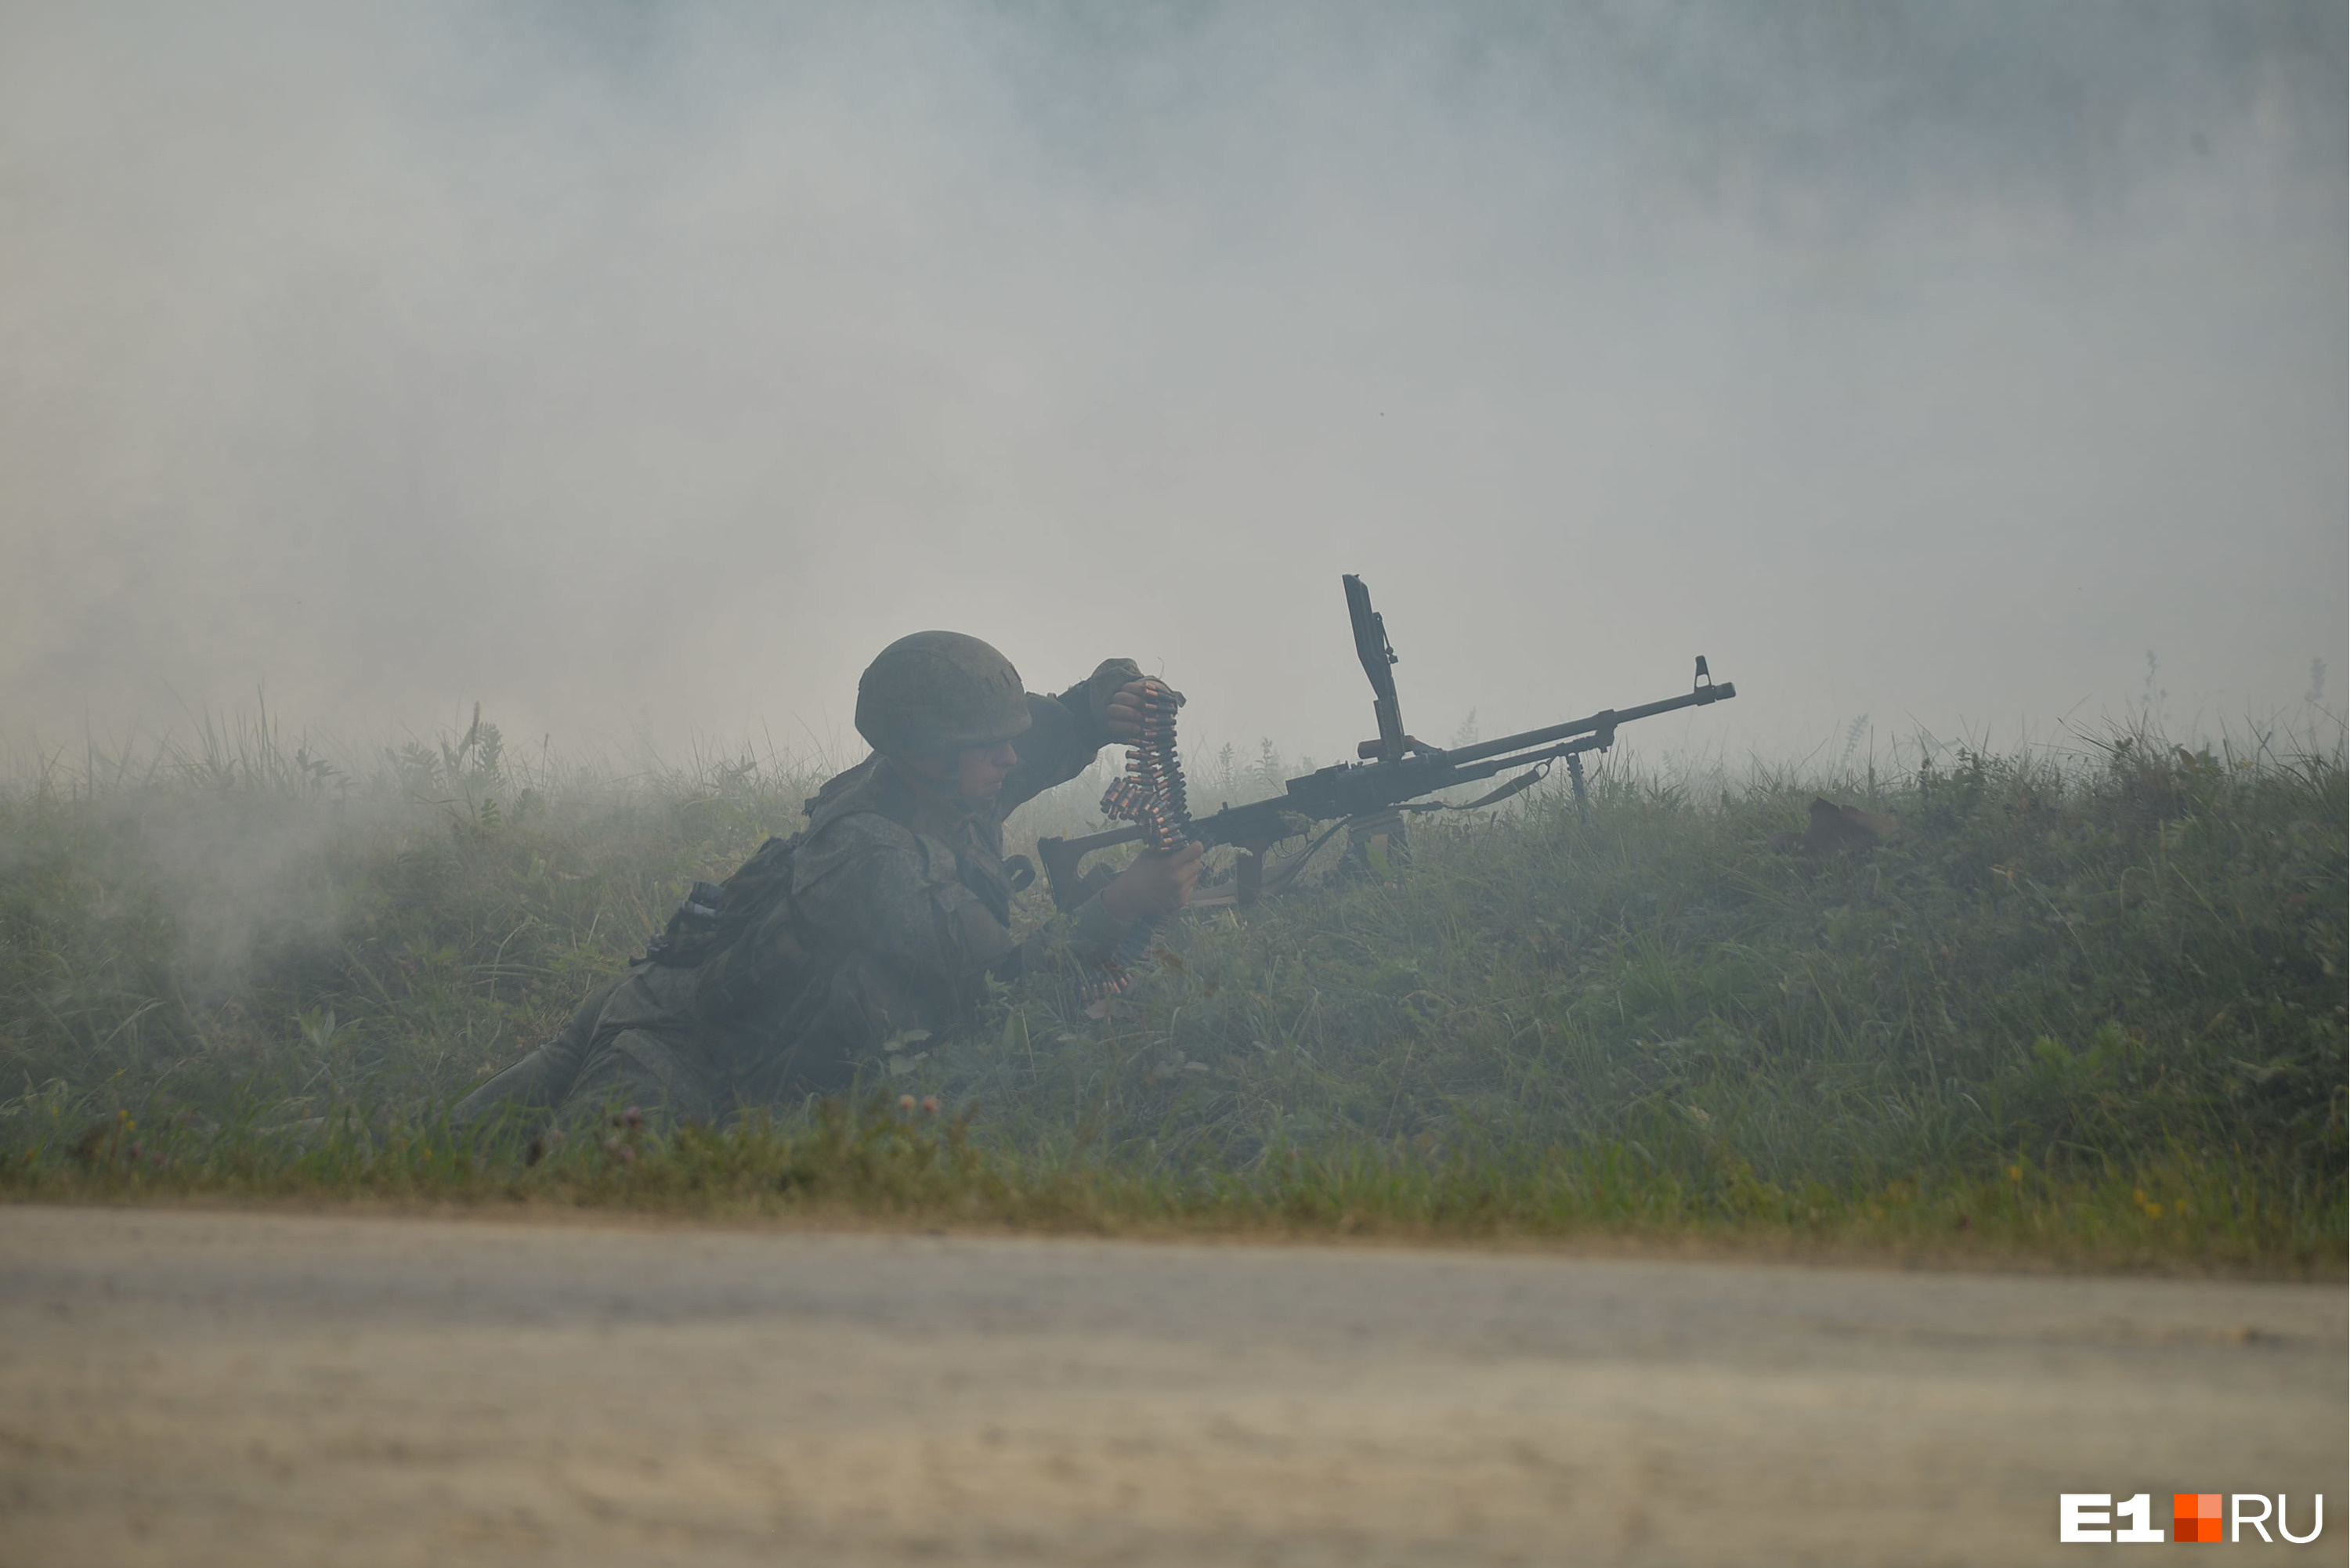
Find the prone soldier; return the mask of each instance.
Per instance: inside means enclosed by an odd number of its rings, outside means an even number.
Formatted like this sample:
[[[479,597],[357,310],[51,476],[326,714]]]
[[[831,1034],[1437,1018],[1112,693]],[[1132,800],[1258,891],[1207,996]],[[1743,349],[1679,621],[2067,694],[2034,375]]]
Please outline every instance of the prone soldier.
[[[1104,745],[1135,740],[1149,684],[1131,659],[1111,659],[1057,697],[1027,693],[1012,663],[988,643],[955,632],[922,631],[896,641],[875,659],[860,679],[855,724],[875,754],[821,786],[798,836],[768,841],[704,902],[690,899],[643,958],[582,1003],[563,1031],[459,1103],[452,1119],[461,1128],[483,1124],[504,1111],[593,1110],[625,1102],[673,1120],[716,1121],[736,1110],[840,1090],[886,1041],[920,1033],[944,1039],[972,1019],[988,981],[1056,964],[1099,970],[1132,927],[1186,904],[1200,875],[1201,846],[1139,857],[1098,893],[1023,937],[1011,929],[1014,877],[1003,856],[1003,821],[1016,805],[1082,772]]]

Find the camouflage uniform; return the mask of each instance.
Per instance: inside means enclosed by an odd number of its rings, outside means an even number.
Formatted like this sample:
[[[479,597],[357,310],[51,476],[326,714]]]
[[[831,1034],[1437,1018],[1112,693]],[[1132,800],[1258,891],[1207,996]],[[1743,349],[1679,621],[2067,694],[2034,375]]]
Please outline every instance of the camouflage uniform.
[[[970,1021],[991,977],[1006,980],[1049,964],[1099,965],[1126,931],[1096,897],[1022,939],[1010,929],[1013,880],[1003,857],[1003,818],[1024,801],[1083,772],[1107,740],[1103,725],[1107,699],[1139,670],[1119,659],[1057,698],[1026,694],[1027,729],[1012,740],[1019,763],[994,802],[954,803],[917,786],[899,763],[881,753],[828,781],[807,805],[809,826],[791,843],[772,842],[760,855],[789,854],[789,897],[776,898],[747,933],[692,969],[645,959],[585,1002],[556,1037],[467,1097],[452,1115],[460,1127],[481,1123],[501,1108],[572,1107],[583,1114],[626,1103],[680,1120],[716,1121],[735,1110],[844,1089],[884,1042],[920,1030],[943,1040]]]

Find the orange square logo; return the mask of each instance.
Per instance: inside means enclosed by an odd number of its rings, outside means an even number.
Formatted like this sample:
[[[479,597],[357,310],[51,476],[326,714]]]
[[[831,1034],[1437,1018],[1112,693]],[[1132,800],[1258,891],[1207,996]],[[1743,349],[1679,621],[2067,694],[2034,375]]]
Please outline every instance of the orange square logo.
[[[2217,1542],[2222,1540],[2221,1494],[2174,1494],[2174,1521],[2172,1540],[2178,1542]]]

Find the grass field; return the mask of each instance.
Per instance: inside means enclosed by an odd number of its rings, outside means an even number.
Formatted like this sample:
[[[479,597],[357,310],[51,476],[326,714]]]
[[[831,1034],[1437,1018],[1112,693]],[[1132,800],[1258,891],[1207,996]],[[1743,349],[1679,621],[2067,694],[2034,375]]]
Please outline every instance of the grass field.
[[[1888,1249],[1906,1256],[2339,1273],[2345,1247],[2344,757],[2188,749],[2126,733],[2064,756],[1950,753],[1893,776],[1678,778],[1619,763],[1600,772],[1587,815],[1557,794],[1415,826],[1409,857],[1347,879],[1311,870],[1296,890],[1245,912],[1201,913],[1169,932],[1166,958],[1098,1020],[1042,986],[1003,993],[972,1036],[910,1044],[872,1064],[869,1101],[664,1138],[622,1125],[541,1152],[452,1141],[439,1116],[457,1095],[549,1032],[583,992],[639,949],[691,877],[723,874],[770,832],[789,832],[813,777],[774,761],[710,762],[635,776],[515,765],[491,726],[338,767],[257,729],[142,762],[37,770],[0,797],[0,1190],[20,1198],[245,1197],[559,1204],[1118,1231],[1700,1239],[1726,1244]],[[1818,857],[1771,848],[1817,793],[1901,817],[1905,834],[1867,850]],[[1252,797],[1283,768],[1222,757],[1196,771],[1195,799]],[[1030,834],[1076,826],[1098,784],[1081,780],[1014,820]]]

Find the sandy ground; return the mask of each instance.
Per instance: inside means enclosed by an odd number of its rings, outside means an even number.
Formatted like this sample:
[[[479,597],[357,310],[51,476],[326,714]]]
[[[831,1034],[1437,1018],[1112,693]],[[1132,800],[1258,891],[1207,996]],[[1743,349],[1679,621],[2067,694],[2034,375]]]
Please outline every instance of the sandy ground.
[[[2116,1550],[2055,1544],[2059,1491],[2153,1492],[2165,1526],[2172,1490],[2327,1493],[2327,1532],[2307,1552],[2343,1559],[2345,1450],[2345,1293],[2339,1287],[1998,1276],[1416,1251],[639,1229],[19,1207],[0,1210],[0,1553],[7,1564],[493,1563],[2065,1563]],[[2293,1559],[2296,1548],[2244,1545],[2198,1555]]]

